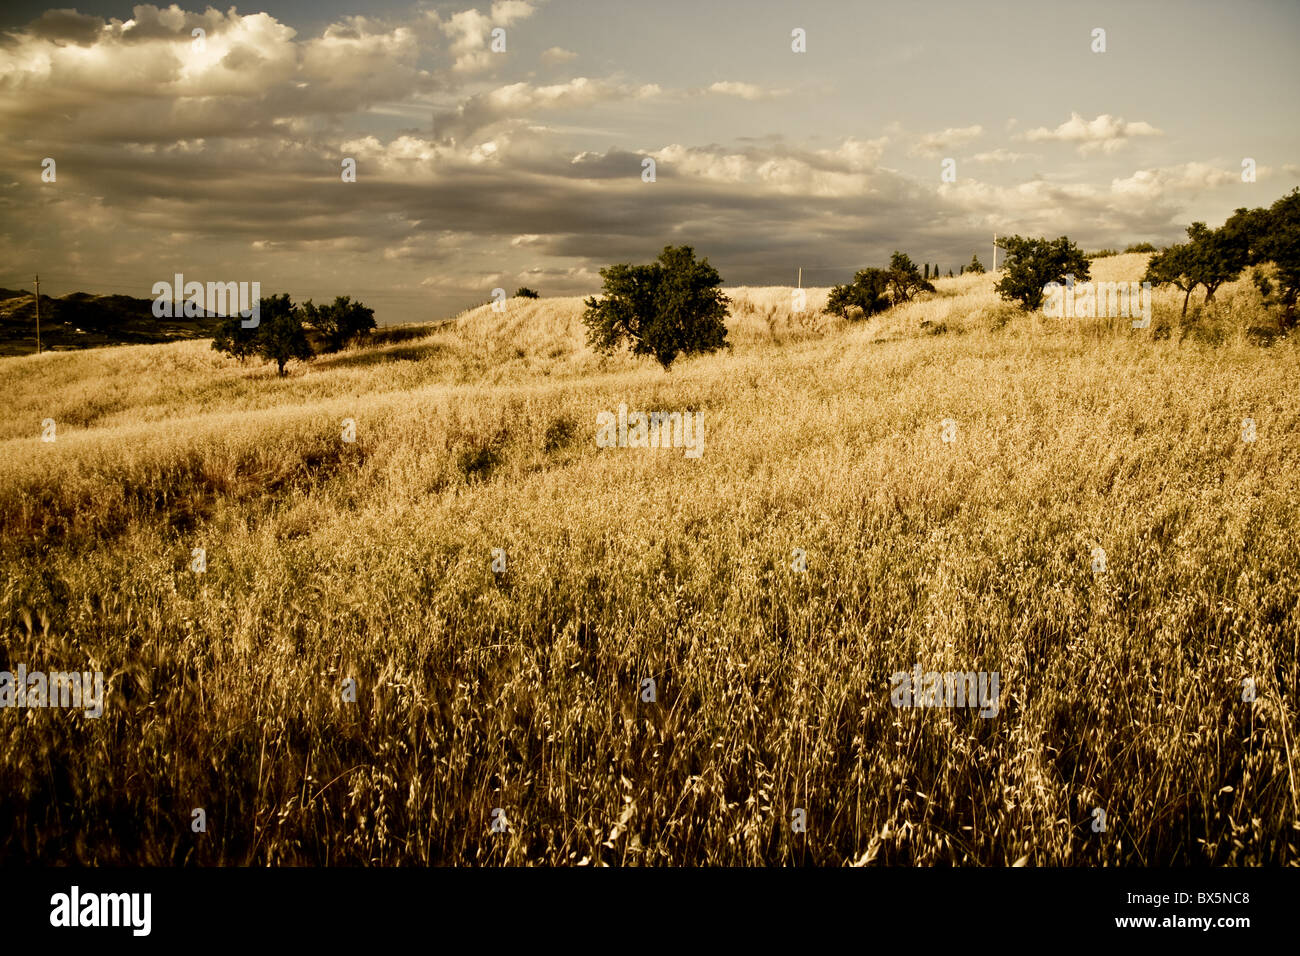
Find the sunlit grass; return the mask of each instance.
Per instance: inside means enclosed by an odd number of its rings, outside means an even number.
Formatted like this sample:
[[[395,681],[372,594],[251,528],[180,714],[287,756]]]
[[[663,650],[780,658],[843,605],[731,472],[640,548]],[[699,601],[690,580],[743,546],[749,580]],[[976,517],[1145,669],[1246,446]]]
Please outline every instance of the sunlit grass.
[[[1253,345],[1246,329],[1267,321],[1244,281],[1180,324],[1181,296],[1158,291],[1152,330],[1023,315],[992,296],[992,275],[938,280],[936,294],[859,324],[819,314],[827,290],[808,290],[808,312],[793,314],[789,288],[732,289],[731,350],[673,366],[589,351],[578,299],[511,301],[504,315],[477,309],[418,338],[293,367],[288,380],[191,343],[5,359],[0,441],[3,667],[102,669],[111,677],[109,706],[99,721],[62,711],[0,711],[0,763],[6,859],[111,863],[954,863],[1125,864],[1297,862],[1296,783],[1300,362],[1293,342]],[[990,720],[965,710],[898,710],[889,705],[889,674],[921,664],[928,670],[999,671],[1002,709]],[[595,447],[595,414],[623,403],[634,409],[702,412],[705,453]],[[1138,278],[1145,255],[1094,260],[1094,278]],[[1110,571],[1094,576],[1088,555],[1104,547]],[[206,548],[207,573],[188,571],[192,548]],[[207,809],[208,833],[191,832],[192,808]],[[512,831],[491,833],[492,810],[502,808]],[[42,419],[57,420],[57,442],[40,442]],[[807,810],[808,832],[791,832],[793,809]],[[506,550],[507,572],[493,574],[491,549]],[[956,442],[940,440],[942,419],[957,420]],[[356,443],[340,440],[343,419],[356,420]],[[357,704],[341,699],[347,677],[359,684]],[[808,572],[791,570],[793,549],[806,551]],[[1241,441],[1245,417],[1257,421],[1257,441]],[[643,678],[655,680],[656,702],[640,700]],[[1106,810],[1107,831],[1093,832],[1093,808]],[[1243,679],[1255,680],[1256,702],[1242,702]]]

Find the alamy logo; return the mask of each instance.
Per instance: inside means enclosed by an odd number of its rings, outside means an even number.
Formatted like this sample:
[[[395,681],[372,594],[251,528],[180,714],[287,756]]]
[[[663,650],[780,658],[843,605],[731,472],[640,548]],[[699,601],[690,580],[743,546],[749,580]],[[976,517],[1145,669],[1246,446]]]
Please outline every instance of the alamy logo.
[[[1077,283],[1068,276],[1064,285],[1052,281],[1044,287],[1043,315],[1054,318],[1133,317],[1132,328],[1146,328],[1150,325],[1151,311],[1152,283],[1095,282]]]
[[[923,672],[920,663],[910,672],[897,672],[891,675],[891,703],[896,707],[980,707],[980,717],[990,718],[996,716],[999,710],[999,672]]]
[[[701,412],[629,412],[626,403],[619,403],[617,417],[613,412],[602,411],[597,414],[596,421],[598,428],[596,443],[599,448],[685,448],[685,458],[699,458],[703,450],[703,435]]]
[[[196,318],[211,315],[230,316],[237,311],[241,318],[241,327],[247,329],[257,328],[260,322],[260,281],[246,282],[209,282],[205,285],[196,281],[185,282],[182,273],[174,275],[174,282],[160,281],[154,284],[151,291],[155,298],[152,310],[155,318]],[[177,305],[174,314],[173,301],[184,296],[184,304]]]
[[[25,665],[20,665],[15,673],[0,670],[0,707],[37,708],[57,707],[83,709],[88,717],[97,718],[102,715],[104,703],[104,676],[102,671],[90,672],[51,672],[47,675],[40,671],[27,672]]]
[[[93,893],[81,894],[78,885],[73,885],[68,893],[56,893],[51,898],[50,925],[56,927],[130,927],[136,937],[148,936],[151,931],[151,893]]]

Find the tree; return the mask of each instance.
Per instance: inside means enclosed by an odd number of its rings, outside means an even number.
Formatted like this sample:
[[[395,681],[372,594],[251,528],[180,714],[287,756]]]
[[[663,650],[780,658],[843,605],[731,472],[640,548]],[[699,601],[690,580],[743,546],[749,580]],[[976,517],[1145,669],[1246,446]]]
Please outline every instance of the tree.
[[[635,354],[652,355],[667,370],[679,355],[717,351],[726,345],[726,318],[729,299],[720,291],[721,277],[705,258],[696,261],[692,246],[666,246],[654,263],[643,265],[616,264],[600,270],[603,281],[603,297],[587,297],[583,320],[588,330],[588,342],[598,351],[607,354],[626,342]]]
[[[977,254],[973,254],[971,262],[965,267],[965,271],[967,271],[978,274],[983,274],[986,272],[985,268],[979,261]]]
[[[308,341],[302,322],[302,311],[293,305],[288,294],[281,294],[261,299],[261,315],[254,346],[256,354],[265,359],[276,363],[278,376],[285,376],[285,365],[290,359],[307,360],[314,354]]]
[[[212,345],[212,349],[228,354],[241,361],[255,353],[256,328],[243,328],[241,318],[237,313],[220,319],[214,330]]]
[[[886,272],[886,279],[892,304],[896,305],[910,300],[920,291],[935,292],[934,286],[922,274],[920,269],[903,252],[895,251],[891,257],[889,268]]]
[[[1300,295],[1300,188],[1278,199],[1268,210],[1254,210],[1255,240],[1252,247],[1252,257],[1256,263],[1270,262],[1274,264],[1277,288],[1256,269],[1255,280],[1266,300],[1276,302],[1282,306],[1282,327],[1288,329],[1295,325],[1297,300]]]
[[[1259,258],[1257,250],[1269,228],[1262,215],[1263,211],[1240,208],[1219,229],[1209,229],[1204,222],[1193,222],[1187,229],[1188,242],[1169,247],[1150,258],[1144,280],[1158,285],[1171,284],[1185,292],[1182,313],[1185,317],[1191,293],[1199,285],[1206,290],[1205,304],[1211,302],[1220,286],[1237,278],[1243,269]]]
[[[1156,247],[1149,242],[1142,242],[1130,245],[1124,249],[1125,253],[1151,253],[1157,251]]]
[[[253,355],[276,362],[278,374],[284,376],[286,363],[291,359],[307,360],[314,355],[302,324],[302,310],[294,306],[288,293],[259,299],[259,323],[256,327],[244,329],[239,315],[223,318],[214,333],[212,347],[240,359]]]
[[[1033,312],[1041,306],[1047,285],[1054,282],[1063,284],[1068,275],[1081,282],[1090,278],[1089,262],[1078,246],[1063,235],[1054,241],[1043,238],[1023,238],[1018,235],[997,239],[997,246],[1006,250],[1005,276],[993,287],[1003,299],[1020,302],[1023,309]]]
[[[1251,237],[1244,221],[1239,220],[1231,225],[1227,224],[1217,229],[1209,229],[1203,222],[1194,222],[1187,230],[1191,255],[1192,275],[1206,290],[1205,304],[1211,302],[1218,288],[1224,283],[1236,279],[1249,262]],[[1240,209],[1237,214],[1246,214],[1246,209]]]
[[[828,299],[825,312],[849,318],[853,308],[861,311],[861,318],[865,318],[887,309],[891,303],[887,296],[888,274],[884,269],[868,268],[857,272],[850,284],[833,286]]]
[[[304,323],[322,335],[325,352],[336,352],[355,339],[367,335],[376,328],[373,311],[359,302],[352,302],[349,296],[339,296],[329,305],[315,306],[310,299],[301,307]]]
[[[1195,271],[1191,263],[1190,251],[1187,244],[1174,244],[1157,253],[1149,260],[1142,282],[1151,282],[1154,286],[1173,285],[1185,293],[1182,313],[1185,317],[1191,293],[1200,282],[1192,277]]]
[[[514,297],[523,298],[536,299],[540,298],[539,293],[532,289],[527,287],[521,287],[514,292]]]
[[[928,262],[924,265],[923,278],[928,281],[930,272],[929,266]]]

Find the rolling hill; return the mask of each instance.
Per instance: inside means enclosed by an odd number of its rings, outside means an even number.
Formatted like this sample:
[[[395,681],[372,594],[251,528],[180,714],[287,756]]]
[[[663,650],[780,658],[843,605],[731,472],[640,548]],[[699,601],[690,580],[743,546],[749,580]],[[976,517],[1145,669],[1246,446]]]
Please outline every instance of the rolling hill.
[[[152,312],[153,300],[122,295],[98,295],[77,291],[60,297],[40,296],[40,333],[42,350],[61,351],[116,345],[163,343],[209,336],[215,321],[210,317],[195,319],[157,319]],[[26,355],[36,351],[35,298],[31,291],[0,289],[0,355]]]
[[[478,308],[422,335],[293,365],[282,380],[268,364],[238,363],[197,342],[0,359],[0,559],[4,665],[57,668],[89,660],[109,676],[104,718],[73,721],[47,710],[0,722],[1,840],[25,861],[154,864],[1052,864],[1296,864],[1295,766],[1300,512],[1300,351],[1293,336],[1260,346],[1248,331],[1266,322],[1256,290],[1243,280],[1179,321],[1180,295],[1158,291],[1149,329],[1110,319],[1052,320],[998,301],[989,275],[938,280],[936,293],[859,323],[817,314],[827,290],[809,290],[808,313],[792,313],[790,288],[730,289],[729,350],[680,360],[670,372],[624,353],[601,357],[585,346],[581,299],[512,300],[504,314]],[[597,447],[596,416],[619,407],[699,413],[704,451]],[[997,712],[896,706],[890,681],[913,670],[998,674]],[[1097,260],[1096,279],[1139,277],[1144,255]],[[196,840],[189,824],[194,807],[208,808],[211,831]]]

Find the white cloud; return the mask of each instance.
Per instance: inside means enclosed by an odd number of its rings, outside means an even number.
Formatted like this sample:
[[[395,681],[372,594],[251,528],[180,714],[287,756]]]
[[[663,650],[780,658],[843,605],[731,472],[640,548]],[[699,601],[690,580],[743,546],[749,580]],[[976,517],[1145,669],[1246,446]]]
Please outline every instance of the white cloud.
[[[579,54],[556,46],[548,49],[542,53],[540,58],[543,63],[549,65],[553,65],[568,62],[576,58]]]
[[[454,58],[453,69],[458,72],[469,73],[483,71],[491,65],[494,54],[490,51],[489,40],[493,29],[498,27],[505,28],[517,21],[531,16],[535,9],[534,5],[526,0],[497,0],[491,7],[488,14],[472,9],[455,13],[446,21],[438,21],[438,26],[451,41],[451,52]],[[437,20],[437,13],[431,13],[430,17]],[[507,33],[507,51],[509,48],[509,37]]]
[[[729,152],[717,147],[690,147],[674,144],[650,153],[659,165],[660,175],[666,169],[673,175],[716,184],[746,185],[762,193],[830,198],[861,196],[872,192],[881,173],[877,166],[885,140],[862,141],[848,138],[835,148],[808,152],[769,149]]]
[[[462,137],[507,119],[529,117],[543,110],[587,109],[600,104],[625,100],[639,100],[655,98],[663,93],[655,84],[634,86],[601,79],[577,77],[561,83],[539,86],[526,82],[511,83],[473,96],[459,104],[456,109],[435,116],[434,127],[441,136]]]
[[[972,156],[969,161],[982,164],[992,164],[1015,163],[1023,159],[1031,158],[1033,154],[1020,153],[1008,150],[1001,146],[991,151],[978,153]]]
[[[984,132],[981,125],[973,125],[968,127],[956,128],[950,128],[937,132],[924,134],[910,150],[911,155],[934,156],[978,138]]]
[[[1240,183],[1240,170],[1228,170],[1203,163],[1192,162],[1170,167],[1140,170],[1123,179],[1114,179],[1111,184],[1112,192],[1127,196],[1148,199],[1159,199],[1172,192],[1197,191]]]
[[[707,88],[707,92],[723,95],[735,96],[745,100],[754,101],[768,99],[788,94],[788,90],[768,90],[751,83],[731,81],[717,81]]]
[[[1085,119],[1077,112],[1072,112],[1071,118],[1053,130],[1042,127],[1026,132],[1023,138],[1029,141],[1052,141],[1078,144],[1079,152],[1083,154],[1098,152],[1109,154],[1116,152],[1132,137],[1163,135],[1162,131],[1143,121],[1129,122],[1109,114],[1102,114],[1090,121]]]

